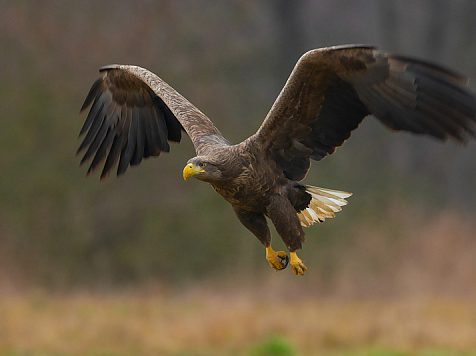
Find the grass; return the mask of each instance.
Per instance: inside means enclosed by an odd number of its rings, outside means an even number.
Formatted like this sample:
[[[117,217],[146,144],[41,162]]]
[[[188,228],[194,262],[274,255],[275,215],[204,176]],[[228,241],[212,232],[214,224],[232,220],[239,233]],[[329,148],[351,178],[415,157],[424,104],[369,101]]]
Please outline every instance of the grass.
[[[101,295],[83,294],[63,296],[36,293],[2,296],[0,300],[0,355],[16,356],[39,355],[215,355],[281,356],[312,355],[339,356],[361,355],[380,356],[437,356],[476,355],[476,303],[472,301],[427,298],[400,300],[333,300],[304,297],[282,298],[263,297],[261,291],[231,293],[216,289],[171,293],[153,292],[116,295]]]
[[[320,255],[321,259],[335,259],[335,269],[314,265],[303,278],[297,278],[291,273],[274,273],[270,270],[239,273],[235,278],[221,276],[211,282],[196,283],[198,287],[180,285],[181,291],[160,288],[140,288],[130,292],[100,293],[56,293],[30,290],[18,292],[22,285],[17,278],[8,278],[7,268],[0,268],[0,292],[0,356],[106,356],[110,355],[221,356],[308,356],[476,356],[476,297],[474,224],[454,214],[441,214],[432,224],[420,229],[405,214],[415,215],[413,210],[396,209],[390,215],[409,231],[397,240],[389,239],[387,224],[360,227],[354,232],[351,246],[341,245],[336,256]],[[313,250],[311,238],[306,250]]]

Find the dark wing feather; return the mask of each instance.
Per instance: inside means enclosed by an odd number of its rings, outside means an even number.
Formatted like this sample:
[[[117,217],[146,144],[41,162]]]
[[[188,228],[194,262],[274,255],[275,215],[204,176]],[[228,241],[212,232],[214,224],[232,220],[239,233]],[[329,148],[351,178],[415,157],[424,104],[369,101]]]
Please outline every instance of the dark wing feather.
[[[310,159],[319,160],[332,153],[347,140],[366,115],[372,114],[391,129],[429,135],[439,139],[452,139],[462,142],[476,134],[476,98],[466,90],[467,79],[433,64],[400,56],[393,56],[368,46],[339,46],[309,51],[301,57],[284,87],[257,133],[246,142],[251,145],[257,145],[259,154],[266,154],[279,164],[287,178],[298,181],[304,178],[310,166]]]
[[[79,135],[86,134],[77,152],[85,151],[81,164],[93,158],[87,173],[94,171],[105,160],[101,178],[108,176],[111,170],[118,164],[117,175],[124,173],[129,165],[137,165],[145,158],[159,155],[170,150],[168,141],[181,142],[181,131],[185,130],[192,140],[198,153],[204,152],[217,143],[226,142],[218,130],[208,118],[189,102],[154,74],[140,67],[114,65],[101,68],[105,74],[94,82],[80,111],[92,106]]]
[[[121,155],[121,152],[125,146],[128,134],[128,129],[125,127],[129,127],[130,123],[130,118],[127,107],[123,106],[121,116],[124,119],[119,120],[116,131],[112,137],[114,137],[113,142],[107,157],[103,170],[101,174],[101,178],[105,178],[110,170],[115,166],[118,160]]]

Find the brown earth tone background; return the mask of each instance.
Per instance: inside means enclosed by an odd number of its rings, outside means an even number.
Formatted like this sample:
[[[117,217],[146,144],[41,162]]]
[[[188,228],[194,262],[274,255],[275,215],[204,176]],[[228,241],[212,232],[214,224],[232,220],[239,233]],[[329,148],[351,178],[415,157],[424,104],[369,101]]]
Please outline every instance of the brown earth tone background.
[[[472,141],[466,147],[403,134],[392,134],[374,119],[366,119],[349,141],[332,156],[313,165],[305,183],[353,192],[348,205],[336,218],[306,230],[307,241],[300,255],[309,269],[305,277],[297,278],[288,270],[277,273],[268,267],[261,244],[237,221],[230,206],[203,183],[182,181],[181,170],[194,151],[187,137],[159,159],[149,159],[119,178],[113,176],[100,183],[97,173],[86,179],[86,167],[78,168],[77,136],[86,116],[77,114],[100,66],[113,63],[136,64],[154,71],[209,116],[231,142],[237,143],[256,131],[300,56],[309,49],[345,43],[363,43],[448,66],[472,78],[469,88],[476,91],[476,2],[470,0],[368,1],[91,1],[7,1],[0,3],[0,168],[0,355],[421,355],[476,355],[476,144]],[[274,232],[276,248],[284,246]]]

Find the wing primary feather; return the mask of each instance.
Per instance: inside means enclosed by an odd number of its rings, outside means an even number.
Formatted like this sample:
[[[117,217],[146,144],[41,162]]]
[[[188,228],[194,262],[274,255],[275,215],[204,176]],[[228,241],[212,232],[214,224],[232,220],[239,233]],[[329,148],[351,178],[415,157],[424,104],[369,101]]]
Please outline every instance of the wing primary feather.
[[[449,121],[448,118],[455,121],[453,123],[458,125],[461,131],[465,131],[474,136],[476,133],[476,112],[468,116],[461,112],[457,109],[433,98],[427,95],[421,95],[418,104],[423,106],[423,108],[437,109],[437,110],[440,115],[444,114],[446,116],[445,121]]]
[[[98,133],[100,129],[103,125],[103,123],[106,117],[103,111],[104,110],[100,110],[97,115],[97,116],[88,132],[85,137],[82,143],[78,149],[76,153],[77,154],[78,154],[87,147],[88,147],[88,149],[80,164],[82,164],[88,159],[91,154],[93,152],[90,152],[88,155],[88,151],[91,151],[91,146],[92,143],[97,136]],[[86,158],[86,154],[87,156],[88,158]]]
[[[358,94],[366,101],[368,107],[372,113],[374,115],[389,127],[395,130],[407,130],[418,134],[422,134],[429,129],[437,137],[442,138],[441,135],[434,131],[431,126],[425,125],[428,127],[422,127],[422,122],[418,122],[418,120],[414,120],[414,115],[410,112],[402,110],[394,100],[387,100],[392,98],[387,94],[375,87],[361,87]]]
[[[391,66],[395,63],[400,66],[403,66],[404,70],[411,72],[419,73],[425,76],[439,77],[446,82],[451,83],[457,86],[466,86],[468,83],[468,78],[460,74],[446,68],[444,68],[436,64],[404,56],[394,55],[386,55],[388,58]]]
[[[136,145],[137,136],[138,124],[137,120],[133,120],[132,114],[133,110],[132,108],[127,108],[126,124],[125,125],[129,128],[127,142],[121,154],[121,155],[117,171],[117,175],[123,174],[127,169],[130,163],[134,153]]]
[[[144,152],[144,158],[147,158],[151,156],[157,155],[156,150],[156,144],[158,135],[157,130],[155,123],[156,119],[155,115],[155,111],[153,111],[153,103],[152,98],[147,91],[144,95],[145,106],[141,109],[140,113],[141,117],[141,125],[143,129],[145,141]]]
[[[169,152],[169,146],[167,141],[168,131],[167,126],[165,120],[165,116],[154,104],[154,112],[157,119],[157,128],[159,141],[158,144],[161,151],[165,152]]]
[[[91,144],[90,149],[92,148],[91,155],[96,152],[88,171],[88,174],[96,169],[98,165],[105,157],[109,149],[113,142],[117,128],[117,123],[120,118],[120,108],[116,106],[116,108],[111,116],[104,120],[103,124],[95,139]]]
[[[167,128],[167,140],[175,142],[181,142],[181,134],[184,129],[183,127],[170,110],[157,95],[154,99],[156,104],[156,108],[164,114],[164,120],[166,124]]]
[[[88,119],[92,122],[88,123],[89,127],[89,130],[80,146],[77,151],[76,154],[82,151],[85,147],[89,145],[96,135],[98,131],[101,126],[103,121],[106,117],[104,111],[108,110],[107,108],[112,102],[112,97],[106,93],[102,93],[98,98],[88,115]],[[84,129],[84,133],[86,129]]]
[[[155,116],[150,107],[146,107],[142,112],[143,117],[142,124],[144,127],[145,138],[144,159],[158,154],[156,147],[157,138],[158,136]]]
[[[104,98],[100,95],[96,97],[94,102],[89,112],[86,120],[78,136],[79,137],[83,135],[89,128],[97,116],[99,111],[102,110],[103,106],[103,102]]]
[[[128,112],[127,107],[123,106],[121,113],[121,117],[114,131],[114,137],[113,142],[107,157],[106,161],[101,174],[100,179],[102,179],[108,176],[112,167],[114,167],[118,160],[121,152],[125,144],[126,139],[128,134],[128,129],[126,129],[126,125],[127,121],[126,117]]]
[[[144,121],[139,115],[139,108],[134,107],[132,111],[132,120],[137,122],[136,143],[134,153],[132,158],[130,162],[131,165],[135,165],[139,164],[144,156],[145,140],[145,134],[144,130],[146,129]]]
[[[435,99],[427,95],[421,95],[416,108],[425,115],[427,115],[432,118],[434,123],[442,127],[444,131],[445,131],[455,139],[459,141],[464,141],[464,132],[473,135],[475,134],[474,127],[469,126],[467,117],[451,107],[442,102]]]
[[[161,123],[163,123],[163,119],[156,109],[154,104],[149,109],[149,114],[150,118],[149,124],[150,130],[152,134],[152,140],[151,144],[152,150],[151,156],[160,155],[163,146],[163,142],[168,140],[166,139],[167,133],[167,129],[162,127]]]
[[[83,164],[96,152],[105,136],[107,132],[107,127],[104,122],[106,121],[103,118],[101,126],[93,140],[89,146],[80,163],[81,165]]]
[[[100,105],[95,117],[94,118],[88,132],[87,133],[78,149],[77,148],[76,154],[78,154],[86,148],[91,142],[93,140],[102,124],[102,123],[105,118],[105,116],[102,111],[103,107],[104,106]]]
[[[104,84],[104,77],[101,77],[94,82],[80,110],[80,114],[83,111],[101,94],[102,88],[101,88]]]
[[[466,115],[474,118],[476,109],[475,102],[466,92],[452,86],[442,84],[439,80],[427,77],[418,77],[417,82],[419,90],[426,93],[435,99],[444,102],[460,111]]]
[[[109,129],[97,150],[95,155],[87,172],[87,174],[89,174],[97,169],[98,165],[103,161],[106,156],[107,152],[111,146],[113,142],[114,138],[114,134],[115,133],[110,130]]]

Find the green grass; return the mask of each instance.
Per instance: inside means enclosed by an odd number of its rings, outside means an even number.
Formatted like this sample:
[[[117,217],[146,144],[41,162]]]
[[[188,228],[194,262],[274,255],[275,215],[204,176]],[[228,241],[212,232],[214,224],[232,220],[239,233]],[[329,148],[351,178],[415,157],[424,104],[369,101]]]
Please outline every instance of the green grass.
[[[257,345],[252,347],[250,351],[250,356],[292,356],[296,355],[295,347],[284,337],[276,335],[273,335]]]

